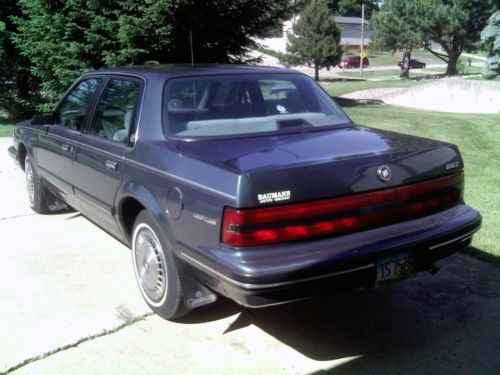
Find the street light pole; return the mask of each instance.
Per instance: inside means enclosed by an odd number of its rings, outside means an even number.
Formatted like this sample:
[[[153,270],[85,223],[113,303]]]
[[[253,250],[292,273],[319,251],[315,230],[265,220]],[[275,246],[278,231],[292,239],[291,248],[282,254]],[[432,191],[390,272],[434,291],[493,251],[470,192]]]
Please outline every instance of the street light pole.
[[[360,72],[361,78],[363,75],[363,70],[364,50],[364,2],[362,5],[361,30],[361,38],[360,57]]]

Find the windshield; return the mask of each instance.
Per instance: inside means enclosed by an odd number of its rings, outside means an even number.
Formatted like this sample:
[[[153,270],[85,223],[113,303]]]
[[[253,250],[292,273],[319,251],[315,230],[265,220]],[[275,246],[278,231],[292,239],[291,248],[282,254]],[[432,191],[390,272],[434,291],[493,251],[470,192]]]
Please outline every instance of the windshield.
[[[346,115],[342,112],[328,95],[310,78],[299,74],[253,74],[249,75],[232,75],[180,78],[169,80],[165,88],[163,105],[164,121],[167,135],[176,138],[221,138],[297,132],[327,128],[351,122]]]

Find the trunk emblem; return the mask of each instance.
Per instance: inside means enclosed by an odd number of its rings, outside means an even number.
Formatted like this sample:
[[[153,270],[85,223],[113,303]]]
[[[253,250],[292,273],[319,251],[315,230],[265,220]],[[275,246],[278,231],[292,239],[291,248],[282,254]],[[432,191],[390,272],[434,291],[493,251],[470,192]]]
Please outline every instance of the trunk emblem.
[[[390,180],[392,175],[391,170],[389,167],[385,166],[382,166],[377,169],[377,175],[382,182],[386,182]]]

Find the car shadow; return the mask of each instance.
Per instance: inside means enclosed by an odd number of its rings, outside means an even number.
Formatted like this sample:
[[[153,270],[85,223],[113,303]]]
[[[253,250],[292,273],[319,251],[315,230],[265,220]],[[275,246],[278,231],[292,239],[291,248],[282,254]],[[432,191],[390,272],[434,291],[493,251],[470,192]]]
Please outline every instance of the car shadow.
[[[500,369],[500,360],[497,348],[500,341],[500,332],[498,328],[498,313],[500,309],[500,269],[466,255],[458,254],[446,259],[438,275],[420,274],[414,278],[382,288],[365,291],[358,290],[339,293],[333,296],[310,299],[278,306],[258,309],[246,309],[226,300],[221,304],[210,305],[193,313],[181,322],[190,324],[217,319],[239,313],[235,319],[222,334],[251,325],[255,325],[278,340],[313,360],[326,361],[349,359],[335,369],[335,373],[429,373],[430,369],[437,373],[494,373],[493,369]]]

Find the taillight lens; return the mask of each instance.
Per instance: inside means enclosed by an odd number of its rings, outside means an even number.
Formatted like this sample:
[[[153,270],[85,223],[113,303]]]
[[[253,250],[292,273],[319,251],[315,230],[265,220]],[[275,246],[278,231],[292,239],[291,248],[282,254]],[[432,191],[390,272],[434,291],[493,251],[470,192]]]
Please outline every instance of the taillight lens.
[[[449,207],[463,200],[463,172],[453,175],[400,187],[342,197],[309,202],[253,209],[241,209],[225,208],[222,231],[222,241],[229,245],[237,247],[254,246],[335,235],[339,233],[357,230],[370,227],[379,226],[435,212]]]

